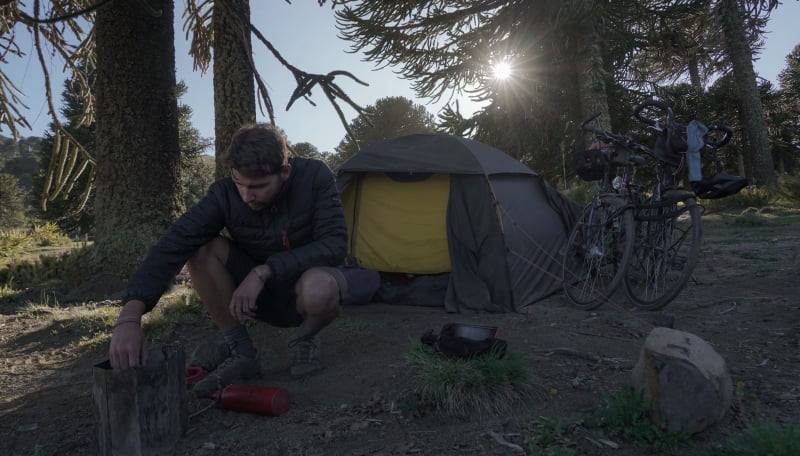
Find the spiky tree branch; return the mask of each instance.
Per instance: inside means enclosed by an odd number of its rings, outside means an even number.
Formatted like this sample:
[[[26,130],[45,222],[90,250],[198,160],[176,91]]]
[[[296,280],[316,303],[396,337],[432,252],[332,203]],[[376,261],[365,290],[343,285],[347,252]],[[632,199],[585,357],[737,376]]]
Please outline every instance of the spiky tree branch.
[[[323,74],[314,74],[306,72],[289,63],[257,27],[244,18],[238,18],[242,24],[242,33],[250,32],[264,45],[279,63],[291,72],[297,84],[286,106],[287,111],[298,99],[303,98],[313,106],[317,106],[311,98],[313,88],[319,87],[336,112],[348,135],[352,138],[353,136],[339,101],[340,99],[360,114],[367,112],[351,98],[335,81],[336,77],[347,77],[363,85],[369,85],[347,71],[336,70]],[[183,28],[187,38],[191,37],[190,54],[193,58],[195,68],[205,72],[209,67],[211,60],[210,37],[214,32],[211,26],[214,8],[213,0],[188,0],[183,16],[184,20]],[[249,61],[258,90],[258,101],[267,110],[266,114],[272,123],[276,123],[272,100],[266,85],[251,56]],[[325,0],[317,0],[320,6],[326,4]],[[333,1],[332,7],[340,2]]]

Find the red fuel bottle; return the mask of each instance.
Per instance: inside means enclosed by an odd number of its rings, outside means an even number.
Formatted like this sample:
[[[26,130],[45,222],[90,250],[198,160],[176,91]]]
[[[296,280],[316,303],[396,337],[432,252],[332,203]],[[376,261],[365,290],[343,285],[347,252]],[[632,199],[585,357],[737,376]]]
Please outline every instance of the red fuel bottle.
[[[254,385],[243,385],[231,384],[224,388],[221,392],[213,393],[212,398],[219,399],[221,407],[228,410],[244,412],[270,416],[279,416],[289,410],[290,406],[290,397],[287,390],[279,387],[269,387]]]

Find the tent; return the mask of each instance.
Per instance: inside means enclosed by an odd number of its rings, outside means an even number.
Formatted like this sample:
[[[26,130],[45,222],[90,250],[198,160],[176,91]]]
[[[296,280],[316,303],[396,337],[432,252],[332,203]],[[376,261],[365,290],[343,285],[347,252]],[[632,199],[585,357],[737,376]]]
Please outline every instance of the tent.
[[[493,312],[516,312],[561,288],[561,249],[579,209],[576,204],[556,191],[535,172],[500,150],[473,140],[442,134],[416,134],[381,141],[365,147],[337,168],[336,174],[349,233],[349,254],[357,259],[362,267],[388,273],[402,273],[410,275],[447,275],[446,291],[440,299],[448,313],[469,310]]]

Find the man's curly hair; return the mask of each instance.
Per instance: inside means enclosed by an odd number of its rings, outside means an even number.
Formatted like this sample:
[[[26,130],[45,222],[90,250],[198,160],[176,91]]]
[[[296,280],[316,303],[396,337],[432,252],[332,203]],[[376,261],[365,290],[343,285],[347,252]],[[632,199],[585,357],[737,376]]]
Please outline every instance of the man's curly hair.
[[[222,158],[223,163],[246,177],[261,177],[281,172],[282,167],[288,163],[288,150],[284,136],[275,125],[264,123],[255,123],[242,126],[234,135],[228,148]]]

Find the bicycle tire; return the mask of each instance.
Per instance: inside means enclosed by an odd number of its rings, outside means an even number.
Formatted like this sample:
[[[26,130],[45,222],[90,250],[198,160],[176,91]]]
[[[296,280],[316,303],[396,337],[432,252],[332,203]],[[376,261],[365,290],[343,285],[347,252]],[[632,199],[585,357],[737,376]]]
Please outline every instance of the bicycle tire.
[[[624,268],[630,261],[634,245],[634,231],[635,225],[632,210],[623,208],[618,200],[601,200],[589,204],[584,209],[579,220],[572,229],[565,248],[563,265],[562,286],[565,293],[574,306],[583,310],[592,310],[605,303],[621,284],[624,277]]]
[[[684,211],[677,203],[651,210],[648,218],[648,209],[643,209],[644,216],[637,214],[636,241],[631,261],[626,267],[625,280],[625,288],[626,294],[633,305],[642,310],[659,310],[674,300],[684,288],[692,275],[698,259],[702,240],[701,208],[693,198],[686,198]],[[653,217],[654,211],[678,214],[659,220],[657,215]]]

